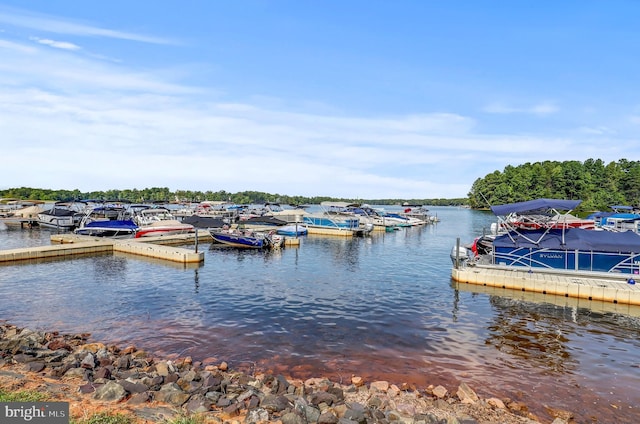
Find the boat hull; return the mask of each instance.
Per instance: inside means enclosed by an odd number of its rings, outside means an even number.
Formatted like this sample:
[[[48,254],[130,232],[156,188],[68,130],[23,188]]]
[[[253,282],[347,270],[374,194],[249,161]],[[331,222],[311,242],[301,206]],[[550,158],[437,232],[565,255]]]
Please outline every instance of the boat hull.
[[[260,237],[255,237],[234,233],[225,232],[221,232],[211,231],[211,235],[214,240],[219,243],[238,248],[253,249],[261,249],[265,247],[265,242],[264,238]]]

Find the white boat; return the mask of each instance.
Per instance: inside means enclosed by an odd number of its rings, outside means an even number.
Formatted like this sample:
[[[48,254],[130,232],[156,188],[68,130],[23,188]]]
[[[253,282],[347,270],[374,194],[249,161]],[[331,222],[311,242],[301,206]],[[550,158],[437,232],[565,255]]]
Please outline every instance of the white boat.
[[[39,213],[43,212],[44,208],[41,206],[46,202],[37,200],[23,200],[12,198],[0,199],[0,218],[12,218],[35,219]]]
[[[60,230],[71,230],[78,226],[84,214],[87,204],[84,202],[78,202],[73,201],[69,202],[56,202],[50,209],[43,211],[37,215],[37,219],[38,225],[42,227],[53,228]]]
[[[351,236],[369,234],[373,229],[373,225],[361,225],[360,218],[356,215],[344,212],[345,208],[356,206],[356,204],[344,202],[331,202],[327,201],[320,204],[322,209],[320,212],[303,214],[303,223],[306,227],[309,234],[319,234],[330,235]]]
[[[191,224],[178,221],[168,208],[145,205],[131,205],[130,208],[133,219],[138,226],[135,236],[135,238],[157,236],[183,234],[189,233],[195,231],[195,227]]]
[[[107,204],[105,205],[96,205],[90,208],[82,218],[78,227],[73,230],[75,234],[101,237],[120,238],[133,238],[138,230],[138,226],[133,220],[128,210],[124,206]]]
[[[264,207],[264,215],[274,217],[292,224],[299,223],[303,222],[303,217],[309,213],[305,209],[309,206],[302,205],[298,206],[282,205],[278,203],[267,203]]]

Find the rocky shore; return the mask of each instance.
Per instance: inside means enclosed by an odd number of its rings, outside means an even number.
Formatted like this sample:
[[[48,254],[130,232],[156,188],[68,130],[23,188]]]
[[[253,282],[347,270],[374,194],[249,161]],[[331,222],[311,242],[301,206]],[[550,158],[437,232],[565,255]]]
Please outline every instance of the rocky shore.
[[[385,381],[366,382],[354,375],[347,384],[333,382],[325,378],[312,378],[304,381],[288,379],[281,375],[257,374],[251,375],[228,369],[226,363],[208,364],[187,357],[170,360],[155,357],[133,346],[121,348],[91,341],[88,334],[63,335],[56,332],[35,331],[6,324],[0,326],[0,388],[6,391],[30,389],[45,392],[54,400],[70,402],[71,416],[78,418],[98,412],[127,413],[140,423],[157,423],[187,414],[199,414],[209,423],[355,424],[376,423],[429,424],[515,424],[540,423],[539,419],[528,412],[526,405],[507,399],[480,399],[475,391],[463,382],[457,388],[433,387],[421,388],[398,386]],[[553,424],[570,423],[570,412],[549,410],[549,414],[555,417]]]

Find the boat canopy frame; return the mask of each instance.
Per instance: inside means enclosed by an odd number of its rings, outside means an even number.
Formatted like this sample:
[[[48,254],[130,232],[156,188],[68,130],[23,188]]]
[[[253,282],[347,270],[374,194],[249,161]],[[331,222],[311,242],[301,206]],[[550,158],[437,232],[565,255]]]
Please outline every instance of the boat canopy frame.
[[[491,206],[491,210],[498,219],[498,227],[507,229],[506,233],[511,240],[515,243],[514,235],[522,237],[537,246],[553,228],[559,223],[567,222],[566,218],[570,216],[570,212],[574,210],[583,200],[552,199],[542,198],[528,201],[512,203],[503,205]],[[540,232],[528,233],[535,237],[529,237],[526,231],[519,231],[519,226],[513,224],[516,223],[522,224],[523,222],[535,227],[544,230]],[[564,243],[564,237],[566,225],[562,225],[562,238]]]

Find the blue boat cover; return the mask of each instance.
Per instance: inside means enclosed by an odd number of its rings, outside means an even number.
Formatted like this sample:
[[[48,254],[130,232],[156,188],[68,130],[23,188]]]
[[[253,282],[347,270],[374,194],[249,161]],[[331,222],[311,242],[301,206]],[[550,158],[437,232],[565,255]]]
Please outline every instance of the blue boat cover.
[[[541,248],[552,249],[628,253],[640,253],[640,235],[632,231],[618,232],[591,230],[576,228],[569,228],[564,230],[564,245],[563,241],[563,233],[562,229],[516,231],[496,237],[493,243],[495,247],[513,248],[517,247],[532,248],[536,249]],[[538,240],[542,237],[538,244],[529,240]]]
[[[580,200],[543,199],[545,198],[528,201],[495,206],[491,206],[491,209],[496,216],[504,216],[513,213],[544,213],[552,209],[570,211],[576,208],[581,202]]]

